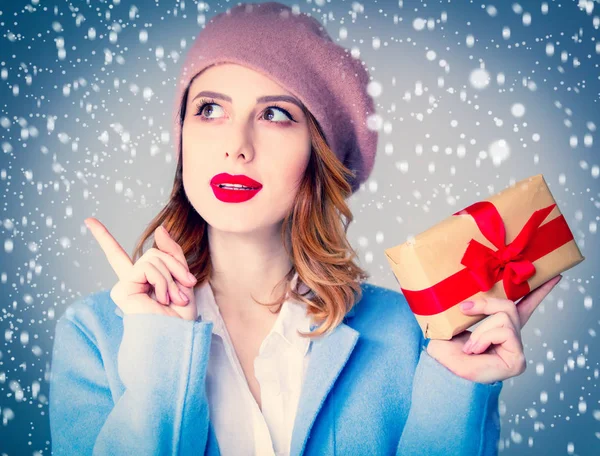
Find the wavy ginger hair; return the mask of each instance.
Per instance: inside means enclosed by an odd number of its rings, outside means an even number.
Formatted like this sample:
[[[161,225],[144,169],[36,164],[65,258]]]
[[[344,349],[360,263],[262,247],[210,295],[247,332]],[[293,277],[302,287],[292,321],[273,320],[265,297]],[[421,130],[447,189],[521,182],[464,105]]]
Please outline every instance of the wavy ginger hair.
[[[308,123],[311,140],[311,154],[307,168],[299,187],[294,204],[283,220],[281,237],[293,265],[289,272],[276,286],[285,281],[285,290],[281,297],[270,303],[262,303],[253,298],[259,305],[276,306],[279,312],[288,292],[290,298],[301,301],[307,305],[307,311],[320,326],[308,333],[298,332],[304,337],[315,338],[332,331],[342,322],[346,314],[362,296],[360,282],[370,275],[353,262],[356,254],[347,240],[347,228],[354,218],[345,200],[352,194],[348,178],[355,175],[336,156],[328,146],[318,122],[307,109],[303,107]],[[210,279],[212,266],[209,252],[207,222],[198,214],[185,195],[182,178],[182,140],[180,135],[178,150],[178,161],[172,190],[168,201],[159,214],[154,217],[141,235],[134,248],[133,262],[143,255],[143,246],[161,224],[166,228],[173,240],[181,246],[191,273],[198,279],[197,286]],[[299,279],[315,294],[309,298],[291,288],[291,282],[296,269]],[[182,132],[190,86],[194,77],[184,92],[178,114],[180,128]],[[158,248],[154,240],[151,247]]]

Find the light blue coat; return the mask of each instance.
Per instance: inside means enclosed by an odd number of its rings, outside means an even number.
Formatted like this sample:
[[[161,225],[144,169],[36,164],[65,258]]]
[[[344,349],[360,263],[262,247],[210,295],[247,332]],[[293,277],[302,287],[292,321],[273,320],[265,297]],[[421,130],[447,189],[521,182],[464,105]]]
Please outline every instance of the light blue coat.
[[[301,394],[291,442],[291,456],[358,455],[496,455],[500,429],[498,398],[504,382],[485,384],[470,381],[456,375],[427,353],[421,330],[402,293],[363,282],[363,296],[332,334],[313,341],[311,356]],[[210,421],[205,382],[213,323],[155,314],[124,315],[105,290],[94,293],[71,304],[57,322],[53,352],[49,398],[49,418],[54,455],[171,455],[176,456],[219,455],[218,443]]]

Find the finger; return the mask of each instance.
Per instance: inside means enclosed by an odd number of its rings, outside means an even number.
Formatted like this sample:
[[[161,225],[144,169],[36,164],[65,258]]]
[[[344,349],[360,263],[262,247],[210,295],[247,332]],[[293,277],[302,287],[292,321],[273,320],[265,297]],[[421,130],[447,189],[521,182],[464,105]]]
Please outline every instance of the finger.
[[[186,258],[180,245],[172,239],[166,229],[161,225],[155,230],[154,235],[155,241],[159,249],[171,255],[175,258],[182,264],[183,264],[189,273],[189,267]],[[184,283],[189,283],[185,279]]]
[[[169,268],[162,259],[157,256],[149,256],[147,261],[154,265],[160,272],[166,280],[167,284],[167,288],[169,295],[170,300],[176,304],[184,306],[188,304],[189,300],[184,299],[181,295],[179,287],[173,278],[172,273]],[[173,257],[172,259],[173,261],[178,263]]]
[[[561,273],[541,285],[537,288],[529,293],[518,302],[517,307],[522,327],[524,326],[540,303],[552,290],[562,278]]]
[[[473,331],[463,347],[463,351],[466,353],[480,340],[481,334],[492,329],[503,327],[512,328],[516,333],[517,329],[514,327],[513,322],[506,312],[501,311],[487,318],[480,324]]]
[[[188,268],[170,254],[162,251],[156,248],[150,248],[146,253],[146,255],[158,257],[166,264],[171,275],[180,282],[192,288],[198,280],[195,277],[190,275]]]
[[[471,315],[484,314],[491,315],[499,312],[503,312],[507,314],[511,320],[515,328],[520,331],[521,326],[519,314],[517,310],[517,307],[513,301],[506,299],[490,297],[482,297],[480,298],[475,298],[471,300],[474,304],[472,308],[465,310],[459,304],[459,308],[465,315]]]
[[[177,312],[172,306],[168,305],[162,308],[167,314],[171,316],[180,317],[180,316]],[[158,301],[157,297],[154,291],[152,291],[149,296],[155,301]]]
[[[503,349],[508,351],[515,355],[517,355],[523,351],[520,339],[512,328],[502,327],[500,328],[493,328],[481,334],[478,341],[470,350],[474,354],[478,354],[486,351],[491,344],[501,345]]]
[[[94,218],[91,217],[84,220],[84,222],[104,252],[112,268],[120,279],[122,279],[130,273],[133,266],[133,262],[129,256],[101,222]]]
[[[170,305],[170,298],[168,292],[167,280],[155,265],[147,261],[138,261],[133,268],[143,272],[147,282],[153,285],[158,302],[165,305]]]

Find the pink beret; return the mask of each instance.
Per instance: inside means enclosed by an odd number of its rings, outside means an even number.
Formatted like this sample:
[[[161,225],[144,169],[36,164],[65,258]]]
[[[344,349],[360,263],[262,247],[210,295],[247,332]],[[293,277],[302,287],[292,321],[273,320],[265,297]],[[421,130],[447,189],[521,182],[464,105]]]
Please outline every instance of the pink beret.
[[[188,52],[178,81],[175,111],[175,134],[176,144],[180,143],[179,110],[182,97],[194,76],[211,65],[226,62],[239,64],[262,73],[282,86],[300,100],[316,119],[324,133],[326,142],[343,164],[356,173],[356,177],[351,183],[353,194],[368,177],[373,168],[378,138],[377,132],[366,125],[368,116],[375,114],[374,103],[367,91],[370,76],[361,61],[352,57],[348,50],[334,43],[320,23],[306,13],[294,13],[290,7],[277,2],[248,4],[242,3],[212,18],[201,31]]]

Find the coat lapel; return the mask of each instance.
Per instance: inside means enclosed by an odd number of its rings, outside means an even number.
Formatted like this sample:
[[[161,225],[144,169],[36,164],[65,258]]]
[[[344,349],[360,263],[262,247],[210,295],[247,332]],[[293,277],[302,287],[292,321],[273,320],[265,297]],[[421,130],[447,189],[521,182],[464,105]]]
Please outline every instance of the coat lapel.
[[[290,455],[295,456],[302,456],[312,426],[329,392],[349,358],[359,337],[359,332],[342,322],[334,331],[327,336],[312,340],[311,354],[300,396],[291,440]]]

